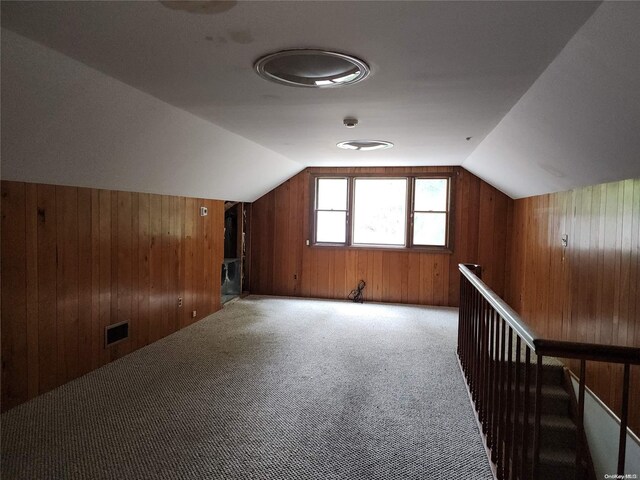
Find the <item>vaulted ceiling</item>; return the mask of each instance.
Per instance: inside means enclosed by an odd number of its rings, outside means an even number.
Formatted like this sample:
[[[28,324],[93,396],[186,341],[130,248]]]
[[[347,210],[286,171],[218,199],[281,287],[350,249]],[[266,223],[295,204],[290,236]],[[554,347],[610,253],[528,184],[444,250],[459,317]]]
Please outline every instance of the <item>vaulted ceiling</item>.
[[[184,2],[176,7],[175,2],[26,2],[2,2],[3,51],[3,176],[18,179],[179,194],[250,201],[306,166],[423,165],[463,165],[515,198],[609,180],[640,176],[639,143],[631,125],[640,125],[640,37],[633,26],[640,23],[640,4],[585,2]],[[369,62],[373,74],[359,85],[329,89],[299,89],[266,82],[254,73],[253,64],[261,55],[287,48],[319,48],[350,53]],[[335,144],[355,137],[394,141],[394,149],[376,152],[340,151]],[[347,115],[359,118],[358,128],[348,131],[341,123]],[[103,154],[82,143],[84,138],[97,143]],[[46,146],[58,154],[46,160]]]

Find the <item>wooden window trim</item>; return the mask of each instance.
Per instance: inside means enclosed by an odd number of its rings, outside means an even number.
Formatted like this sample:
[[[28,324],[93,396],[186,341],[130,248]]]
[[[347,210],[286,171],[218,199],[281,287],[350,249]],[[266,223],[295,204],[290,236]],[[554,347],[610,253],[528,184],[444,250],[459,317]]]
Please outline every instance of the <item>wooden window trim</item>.
[[[333,173],[311,172],[309,176],[309,200],[308,212],[309,238],[306,245],[312,248],[366,251],[369,250],[406,251],[447,254],[453,254],[455,215],[455,172],[413,173]],[[390,178],[407,179],[407,197],[405,237],[405,245],[374,245],[358,244],[352,244],[353,226],[352,217],[355,193],[354,184],[356,178],[368,178]],[[446,234],[445,246],[413,245],[413,228],[415,189],[415,179],[447,179],[447,210],[443,212],[423,212],[427,213],[447,213]],[[316,220],[317,178],[346,178],[348,182],[347,187],[346,238],[345,243],[334,243],[316,242]]]

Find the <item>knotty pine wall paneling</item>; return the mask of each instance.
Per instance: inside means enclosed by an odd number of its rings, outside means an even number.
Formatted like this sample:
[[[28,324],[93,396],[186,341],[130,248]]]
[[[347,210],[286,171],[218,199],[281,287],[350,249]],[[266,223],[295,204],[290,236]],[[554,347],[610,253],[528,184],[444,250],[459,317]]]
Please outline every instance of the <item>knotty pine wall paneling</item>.
[[[454,306],[458,304],[459,281],[458,262],[482,263],[485,281],[500,294],[504,294],[507,247],[507,225],[513,200],[460,167],[389,168],[324,168],[308,169],[293,177],[252,204],[251,209],[251,293],[263,294],[344,299],[362,278],[366,281],[365,298],[371,301]],[[453,173],[455,198],[453,253],[443,253],[354,248],[310,247],[305,244],[309,234],[310,175],[312,173],[381,173],[406,174]]]
[[[571,341],[640,347],[640,296],[637,291],[640,280],[640,179],[597,185],[568,191],[516,200],[514,204],[506,300],[539,335],[549,338]],[[622,367],[618,365],[587,362],[587,385],[619,415],[621,405]],[[631,367],[630,426],[636,433],[640,432],[640,367]],[[568,233],[568,248],[561,247],[561,236]],[[577,372],[577,363],[568,363]]]
[[[223,201],[2,181],[1,293],[2,363],[2,407],[3,411],[56,387],[178,330],[220,309],[220,269],[223,253],[223,224],[224,210]],[[104,348],[104,327],[125,320],[130,322],[129,339],[109,348]],[[200,206],[207,206],[209,214],[205,218],[199,215]],[[183,307],[177,307],[180,295],[183,299]],[[192,319],[192,310],[197,310],[197,317]]]

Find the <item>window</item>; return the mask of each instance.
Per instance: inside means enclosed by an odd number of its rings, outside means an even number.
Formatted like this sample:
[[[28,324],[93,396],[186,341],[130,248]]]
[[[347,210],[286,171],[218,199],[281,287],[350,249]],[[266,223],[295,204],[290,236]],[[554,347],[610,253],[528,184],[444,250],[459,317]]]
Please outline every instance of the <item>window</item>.
[[[311,231],[314,245],[352,246],[357,247],[420,248],[449,249],[451,234],[451,179],[449,175],[429,176],[314,176],[312,181],[313,195]]]
[[[316,213],[316,243],[345,243],[347,238],[346,234],[347,204],[347,200],[348,182],[346,178],[317,178]]]
[[[447,229],[448,179],[434,179],[416,178],[415,182],[413,208],[413,238],[412,243],[415,245],[434,245],[445,246],[447,238]]]
[[[401,246],[405,245],[406,217],[407,179],[387,178],[354,178],[353,244],[384,245],[392,245]]]

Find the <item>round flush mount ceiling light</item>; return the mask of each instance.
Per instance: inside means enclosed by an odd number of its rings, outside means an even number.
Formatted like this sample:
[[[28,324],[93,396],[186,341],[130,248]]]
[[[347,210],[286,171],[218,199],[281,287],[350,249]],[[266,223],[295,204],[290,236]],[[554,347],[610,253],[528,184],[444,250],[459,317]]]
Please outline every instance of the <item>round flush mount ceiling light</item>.
[[[366,63],[352,56],[335,52],[310,49],[291,49],[270,54],[258,59],[254,66],[260,76],[270,81],[290,86],[314,88],[332,88],[347,85],[351,85],[361,81],[369,75],[370,69]]]
[[[392,148],[395,145],[392,143],[387,141],[375,140],[351,140],[349,141],[344,141],[337,144],[338,147],[343,149],[352,150],[368,151],[377,150]]]

